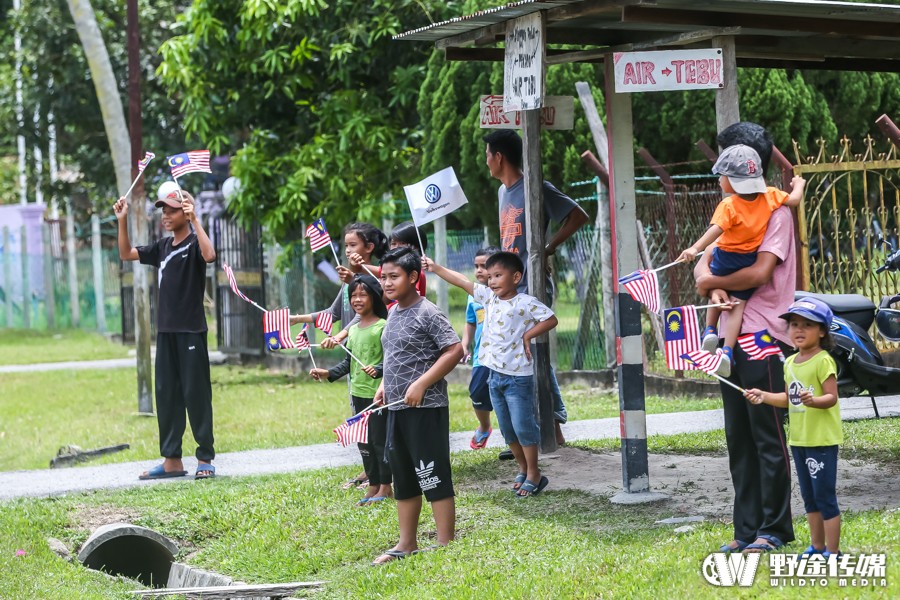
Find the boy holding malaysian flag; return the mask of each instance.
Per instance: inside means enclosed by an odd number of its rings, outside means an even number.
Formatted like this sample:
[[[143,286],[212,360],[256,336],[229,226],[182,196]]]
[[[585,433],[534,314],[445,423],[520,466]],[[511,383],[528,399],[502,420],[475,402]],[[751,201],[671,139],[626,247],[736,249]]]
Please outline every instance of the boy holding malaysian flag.
[[[127,222],[128,205],[124,196],[113,205],[118,222],[118,244],[121,261],[135,261],[157,267],[159,288],[156,365],[156,398],[162,463],[140,475],[140,479],[157,479],[183,476],[187,474],[182,461],[182,438],[184,433],[186,412],[197,445],[196,455],[198,462],[195,477],[201,479],[214,476],[215,468],[210,464],[214,456],[212,397],[207,342],[207,326],[203,303],[206,268],[216,257],[215,249],[194,211],[194,199],[186,192],[176,189],[155,203],[162,208],[162,225],[172,235],[145,246],[132,247],[129,237]]]

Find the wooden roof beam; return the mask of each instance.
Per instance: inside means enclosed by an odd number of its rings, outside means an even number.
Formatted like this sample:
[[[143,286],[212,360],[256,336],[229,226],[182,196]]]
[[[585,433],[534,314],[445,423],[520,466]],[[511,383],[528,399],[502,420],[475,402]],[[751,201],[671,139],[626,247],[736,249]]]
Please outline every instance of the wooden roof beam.
[[[900,73],[900,60],[878,59],[828,58],[821,60],[795,60],[776,58],[771,59],[760,57],[741,57],[739,52],[737,59],[738,67],[795,69],[814,70],[849,71]]]
[[[853,21],[845,19],[833,19],[798,17],[775,17],[753,14],[660,8],[653,8],[649,6],[627,6],[622,9],[622,23],[635,23],[683,25],[697,28],[712,27],[730,27],[739,26],[748,29],[760,29],[809,32],[814,33],[830,33],[860,37],[883,37],[896,39],[900,33],[900,24],[892,22],[866,21]]]

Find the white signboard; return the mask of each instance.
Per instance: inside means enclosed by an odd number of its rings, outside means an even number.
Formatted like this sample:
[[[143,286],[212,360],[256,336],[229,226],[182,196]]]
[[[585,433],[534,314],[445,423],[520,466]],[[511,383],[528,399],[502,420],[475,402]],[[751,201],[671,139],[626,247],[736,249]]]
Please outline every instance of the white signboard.
[[[503,111],[504,97],[499,95],[486,95],[480,97],[480,127],[495,129],[521,129],[521,111],[507,113]],[[569,130],[573,128],[574,122],[574,98],[570,96],[546,96],[543,100],[543,106],[540,113],[541,124],[544,129],[559,130]]]
[[[508,23],[505,46],[504,83],[504,112],[542,108],[543,98],[544,38],[542,16],[537,12],[514,20]]]
[[[615,89],[617,93],[657,91],[715,89],[724,87],[722,49],[700,49],[698,50],[678,50],[614,53],[615,75]]]

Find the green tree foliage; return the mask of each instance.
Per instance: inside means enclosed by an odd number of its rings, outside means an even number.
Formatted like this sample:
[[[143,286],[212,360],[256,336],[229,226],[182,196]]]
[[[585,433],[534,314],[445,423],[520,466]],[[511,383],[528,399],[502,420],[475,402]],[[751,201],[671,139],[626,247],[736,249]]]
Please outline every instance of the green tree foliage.
[[[48,156],[47,117],[52,110],[56,124],[59,163],[84,175],[72,190],[60,181],[55,191],[61,196],[74,191],[87,192],[95,199],[112,196],[116,193],[115,176],[109,147],[89,70],[65,0],[27,0],[18,14],[3,12],[10,24],[0,43],[0,115],[13,114],[15,94],[12,70],[15,60],[12,40],[14,27],[18,27],[22,37],[23,82],[25,123],[23,131],[30,151],[36,143],[42,148],[45,162]],[[177,12],[183,10],[187,0],[139,0],[142,47],[142,102],[144,146],[158,155],[183,151],[185,143],[177,104],[169,99],[154,74],[160,62],[156,49],[172,35],[169,29]],[[92,4],[118,81],[123,105],[127,107],[127,61],[125,4],[120,0],[93,0]],[[151,166],[151,183],[155,175],[165,177],[160,159]],[[43,182],[45,195],[52,193],[45,163]],[[2,153],[15,152],[15,138],[4,145]],[[40,111],[40,123],[36,128],[31,120],[36,106]]]
[[[393,35],[459,10],[458,3],[435,0],[374,0],[369,2],[309,0],[197,0],[179,21],[179,35],[161,46],[164,61],[157,72],[183,111],[186,133],[200,139],[216,153],[234,153],[232,171],[241,181],[241,191],[229,209],[243,219],[259,219],[276,239],[286,243],[302,237],[301,221],[324,214],[332,228],[350,220],[374,218],[389,209],[382,200],[384,193],[396,193],[418,173],[420,131],[415,106],[425,72],[427,47],[392,41]]]

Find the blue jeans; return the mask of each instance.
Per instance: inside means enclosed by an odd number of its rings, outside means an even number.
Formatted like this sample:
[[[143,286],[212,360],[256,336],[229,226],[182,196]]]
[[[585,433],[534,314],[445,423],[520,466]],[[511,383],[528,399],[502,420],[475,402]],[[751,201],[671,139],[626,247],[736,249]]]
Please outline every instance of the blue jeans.
[[[550,370],[551,393],[553,400],[554,420],[563,424],[567,422],[567,411],[562,398],[560,388],[555,374],[555,370],[552,366]]]
[[[489,377],[489,384],[491,399],[503,437],[507,444],[518,443],[523,446],[532,446],[540,443],[540,430],[537,419],[533,376],[515,376],[503,374],[492,370]]]

